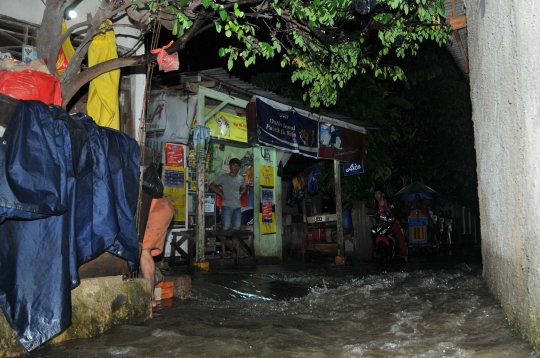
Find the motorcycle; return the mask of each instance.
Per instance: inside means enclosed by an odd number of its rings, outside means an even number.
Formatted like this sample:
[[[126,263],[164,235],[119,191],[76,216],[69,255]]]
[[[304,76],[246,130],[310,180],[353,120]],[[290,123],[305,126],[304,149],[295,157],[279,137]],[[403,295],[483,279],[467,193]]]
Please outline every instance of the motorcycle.
[[[385,263],[401,256],[398,240],[396,238],[392,228],[395,221],[395,217],[378,212],[367,216],[375,218],[375,224],[373,224],[371,231],[371,237],[374,244],[373,260],[381,263]]]

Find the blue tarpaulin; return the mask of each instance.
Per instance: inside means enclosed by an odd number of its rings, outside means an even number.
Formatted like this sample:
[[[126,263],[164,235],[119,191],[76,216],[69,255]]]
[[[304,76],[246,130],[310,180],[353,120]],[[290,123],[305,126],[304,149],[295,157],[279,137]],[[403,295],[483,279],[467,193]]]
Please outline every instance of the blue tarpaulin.
[[[20,101],[0,142],[0,306],[19,341],[29,352],[65,329],[71,322],[71,289],[79,285],[78,266],[107,251],[128,260],[129,270],[135,270],[138,260],[138,246],[135,222],[136,200],[139,188],[139,152],[136,140],[116,130],[99,127],[88,117],[71,118],[61,107],[49,106],[37,101]]]

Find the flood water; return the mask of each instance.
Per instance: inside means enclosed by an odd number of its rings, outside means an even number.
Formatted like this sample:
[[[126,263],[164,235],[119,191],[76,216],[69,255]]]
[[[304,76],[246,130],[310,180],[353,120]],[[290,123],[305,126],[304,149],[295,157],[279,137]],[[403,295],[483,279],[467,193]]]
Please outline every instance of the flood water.
[[[482,267],[479,258],[464,256],[441,261],[413,260],[408,265],[398,264],[383,266],[357,262],[344,267],[336,267],[332,262],[320,262],[316,264],[288,264],[272,266],[259,265],[256,269],[240,268],[221,269],[209,273],[193,272],[193,298],[185,301],[174,299],[165,301],[155,310],[153,319],[140,325],[122,325],[92,339],[76,340],[37,349],[29,357],[382,357],[537,357],[530,345],[513,336],[501,307],[489,292],[482,278]]]

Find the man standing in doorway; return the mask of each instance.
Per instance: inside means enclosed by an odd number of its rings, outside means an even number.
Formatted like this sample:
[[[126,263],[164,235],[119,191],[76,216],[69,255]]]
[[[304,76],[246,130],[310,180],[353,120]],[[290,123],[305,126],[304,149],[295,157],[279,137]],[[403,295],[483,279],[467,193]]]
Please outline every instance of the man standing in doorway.
[[[244,194],[247,189],[247,185],[241,176],[238,174],[241,167],[241,162],[238,158],[234,158],[229,161],[230,172],[227,174],[223,174],[213,181],[209,186],[210,189],[223,198],[221,214],[222,226],[223,230],[228,230],[232,228],[234,230],[239,230],[241,225],[241,210],[240,197]],[[225,256],[225,244],[222,242],[222,256]]]

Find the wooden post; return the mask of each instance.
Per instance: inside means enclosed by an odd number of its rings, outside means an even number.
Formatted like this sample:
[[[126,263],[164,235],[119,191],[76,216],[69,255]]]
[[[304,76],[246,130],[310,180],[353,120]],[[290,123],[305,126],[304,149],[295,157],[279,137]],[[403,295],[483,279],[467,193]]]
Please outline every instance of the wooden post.
[[[196,228],[196,255],[195,262],[205,262],[205,233],[204,210],[204,193],[205,189],[204,185],[205,171],[205,165],[201,158],[197,158],[196,170],[197,192]],[[199,93],[197,113],[197,125],[205,125],[205,95],[204,91],[200,91]]]
[[[334,160],[334,172],[335,188],[336,196],[335,194],[336,202],[336,207],[337,229],[337,241],[339,245],[339,250],[338,255],[340,258],[340,263],[344,261],[345,256],[345,241],[343,237],[342,214],[341,190],[340,181],[340,163],[338,160]],[[338,262],[337,257],[335,262]]]
[[[204,262],[205,258],[205,237],[204,194],[205,163],[197,163],[197,170],[196,174],[197,184],[197,212],[196,219],[197,217],[196,232],[196,262]]]

